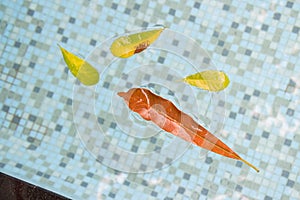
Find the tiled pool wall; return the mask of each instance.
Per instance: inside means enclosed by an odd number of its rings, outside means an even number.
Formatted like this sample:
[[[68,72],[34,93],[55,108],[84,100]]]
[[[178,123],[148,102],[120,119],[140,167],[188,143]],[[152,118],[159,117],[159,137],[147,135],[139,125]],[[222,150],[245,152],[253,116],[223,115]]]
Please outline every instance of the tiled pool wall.
[[[171,1],[167,0],[153,1],[39,1],[5,0],[0,2],[0,68],[1,72],[0,85],[1,92],[0,99],[0,171],[6,173],[75,199],[266,199],[300,199],[300,181],[300,121],[299,86],[300,69],[299,65],[300,41],[300,1],[243,1],[237,0],[215,1]],[[203,157],[199,157],[200,149],[194,146],[190,147],[184,155],[165,168],[151,173],[127,173],[109,168],[96,161],[81,143],[74,124],[72,111],[74,79],[63,61],[57,43],[79,55],[85,57],[108,37],[155,24],[161,24],[195,39],[210,55],[217,68],[226,72],[231,80],[230,86],[225,90],[226,98],[218,102],[218,106],[225,108],[223,131],[217,135],[244,158],[260,168],[259,174],[241,162],[210,153]]]

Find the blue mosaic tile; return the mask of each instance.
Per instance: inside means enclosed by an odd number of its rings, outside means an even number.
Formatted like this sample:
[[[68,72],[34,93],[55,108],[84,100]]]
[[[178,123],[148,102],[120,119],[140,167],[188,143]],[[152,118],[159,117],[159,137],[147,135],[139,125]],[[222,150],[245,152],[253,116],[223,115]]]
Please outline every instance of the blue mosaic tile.
[[[221,198],[297,199],[299,195],[299,138],[296,133],[300,126],[299,101],[299,48],[298,44],[300,28],[299,17],[300,4],[296,1],[276,2],[245,1],[230,0],[225,2],[213,1],[138,1],[134,2],[110,1],[79,1],[75,3],[44,1],[25,1],[2,1],[0,7],[0,31],[1,35],[0,70],[1,110],[0,165],[1,171],[51,190],[73,199],[213,199]],[[56,43],[64,44],[66,48],[85,58],[109,37],[140,28],[154,25],[159,23],[198,42],[199,46],[208,52],[209,56],[203,64],[225,71],[230,78],[230,86],[224,90],[225,98],[216,100],[216,106],[223,109],[225,113],[218,113],[222,121],[222,129],[214,131],[215,119],[211,119],[214,106],[209,107],[206,115],[197,116],[200,122],[205,121],[207,127],[215,132],[220,139],[245,159],[259,167],[262,172],[258,174],[241,162],[220,156],[192,146],[179,158],[168,166],[157,171],[144,174],[136,174],[116,172],[100,162],[105,157],[97,159],[87,151],[87,145],[83,144],[73,120],[74,97],[73,88],[75,80],[64,63]],[[117,143],[134,153],[152,146],[153,151],[164,152],[161,146],[162,141],[153,136],[139,142],[118,132],[113,140],[99,144],[98,151],[112,149],[112,143]],[[119,125],[112,122],[112,116],[97,116],[92,112],[83,111],[82,115],[85,120],[95,119],[98,128],[106,126],[113,130],[119,130]],[[99,84],[96,88],[105,88],[101,101],[96,103],[103,106],[103,109],[111,109],[105,99],[118,83],[118,78],[112,76]],[[158,50],[148,49],[153,55],[153,63],[175,67],[178,62],[169,62],[168,51],[155,54]],[[122,165],[132,162],[118,154],[111,153],[112,161]],[[153,75],[147,72],[141,79],[151,89],[158,90],[151,82]],[[182,48],[181,38],[170,38],[170,48]],[[134,86],[128,73],[120,76],[129,89]],[[193,55],[193,51],[184,48],[181,54],[183,60]],[[109,49],[99,52],[99,59],[106,59],[111,55]],[[185,103],[191,100],[190,94],[185,94],[178,100]],[[207,101],[200,98],[207,93],[201,90],[199,97],[203,106]],[[164,161],[156,161],[155,167],[160,168],[164,166]],[[176,91],[166,90],[169,96],[176,97]],[[149,51],[134,56],[141,60]],[[167,76],[166,81],[176,81],[176,76]],[[140,169],[145,170],[148,164],[140,164]],[[96,145],[94,138],[90,138],[91,144]],[[88,104],[93,105],[93,99],[89,99]]]

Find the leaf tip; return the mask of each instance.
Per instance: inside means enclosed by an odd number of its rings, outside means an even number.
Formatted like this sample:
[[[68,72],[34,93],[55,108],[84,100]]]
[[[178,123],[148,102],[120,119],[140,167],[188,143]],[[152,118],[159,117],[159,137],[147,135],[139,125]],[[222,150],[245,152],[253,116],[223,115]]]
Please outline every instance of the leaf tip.
[[[240,159],[240,160],[252,168],[253,168],[258,174],[260,170],[256,167],[247,161],[241,158]]]
[[[58,42],[57,45],[62,52],[66,50],[67,49],[64,49]]]
[[[58,46],[62,54],[65,55],[67,51],[66,49],[61,46],[61,45],[57,43]]]

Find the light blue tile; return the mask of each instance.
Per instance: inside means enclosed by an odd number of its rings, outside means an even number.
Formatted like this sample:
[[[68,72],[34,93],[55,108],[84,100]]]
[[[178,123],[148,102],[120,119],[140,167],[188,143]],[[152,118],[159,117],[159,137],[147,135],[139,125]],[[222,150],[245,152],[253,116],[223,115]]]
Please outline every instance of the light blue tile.
[[[41,119],[43,126],[49,126],[56,109],[72,115],[72,105],[68,105],[61,99],[72,98],[72,85],[75,79],[68,71],[68,79],[64,71],[66,65],[62,63],[62,58],[56,45],[64,35],[68,40],[64,46],[70,50],[75,49],[84,56],[94,48],[89,43],[91,39],[96,39],[98,46],[105,38],[117,33],[122,33],[130,27],[139,27],[144,19],[135,17],[137,12],[141,16],[148,11],[163,13],[166,17],[161,17],[162,22],[170,24],[171,29],[181,32],[187,31],[210,55],[217,66],[230,73],[231,85],[226,91],[227,113],[237,112],[241,106],[245,109],[245,115],[237,114],[236,119],[226,119],[224,125],[226,132],[249,132],[252,136],[252,140],[239,143],[233,134],[223,138],[225,143],[246,148],[247,155],[242,155],[257,165],[264,160],[268,160],[267,166],[263,171],[275,166],[275,172],[265,172],[258,175],[267,182],[279,180],[274,193],[272,188],[260,186],[258,192],[241,182],[242,189],[241,194],[248,197],[255,197],[263,199],[267,195],[277,200],[285,193],[291,191],[281,180],[281,167],[277,166],[279,159],[276,153],[266,154],[261,146],[251,150],[251,143],[263,141],[262,132],[266,128],[263,120],[270,118],[274,119],[275,127],[271,128],[274,139],[267,142],[275,142],[283,137],[293,139],[295,134],[292,130],[284,136],[280,135],[283,125],[266,111],[258,111],[262,115],[254,132],[242,128],[241,124],[251,125],[255,122],[252,117],[255,105],[262,106],[267,102],[271,109],[279,99],[295,101],[299,100],[298,93],[285,93],[291,74],[296,77],[300,71],[298,55],[286,53],[286,49],[292,48],[286,44],[295,44],[299,36],[287,29],[287,25],[292,28],[297,24],[297,19],[288,15],[289,11],[298,12],[299,4],[295,1],[290,9],[284,2],[276,4],[233,0],[225,3],[229,6],[229,11],[223,10],[224,2],[201,2],[198,9],[194,7],[195,1],[188,1],[185,5],[178,2],[175,5],[167,1],[162,4],[152,1],[148,2],[136,1],[141,7],[137,10],[133,9],[134,3],[124,4],[114,1],[118,6],[117,10],[111,9],[111,2],[91,2],[84,6],[82,1],[76,4],[45,1],[26,2],[31,8],[35,4],[42,8],[42,12],[35,10],[31,23],[23,27],[17,27],[16,20],[21,21],[25,18],[31,18],[27,14],[28,8],[23,7],[23,2],[3,1],[4,11],[0,16],[9,16],[1,40],[5,48],[1,55],[1,82],[5,82],[5,88],[21,96],[21,100],[5,99],[2,104],[10,107],[9,113],[27,116],[31,114]],[[23,147],[19,153],[15,155],[11,152],[0,159],[8,159],[12,161],[4,169],[26,180],[30,178],[35,184],[40,184],[57,192],[67,195],[61,188],[66,187],[76,191],[73,196],[78,199],[88,196],[92,198],[96,196],[99,182],[103,184],[103,195],[108,197],[110,193],[115,193],[115,199],[125,198],[127,195],[138,198],[150,198],[152,188],[158,193],[157,197],[162,199],[168,196],[172,198],[181,197],[187,198],[186,193],[193,193],[195,187],[201,188],[198,195],[209,179],[208,172],[210,165],[199,159],[199,148],[194,147],[178,161],[173,163],[174,173],[169,167],[158,172],[141,175],[130,175],[148,180],[160,180],[159,184],[154,186],[144,186],[137,180],[129,186],[122,185],[120,191],[116,192],[119,185],[114,182],[114,178],[106,182],[100,182],[107,177],[116,177],[108,168],[95,161],[91,155],[79,145],[73,153],[77,156],[66,163],[66,168],[58,166],[62,159],[67,158],[62,149],[68,151],[81,142],[74,133],[74,128],[68,127],[73,121],[65,118],[65,114],[52,123],[64,125],[62,131],[49,131],[31,130],[29,135],[41,141],[41,145],[30,151]],[[226,158],[210,153],[220,163],[213,182],[218,186],[217,191],[209,190],[209,197],[215,197],[229,190],[228,186],[218,185],[225,170],[232,171],[237,175],[248,173],[255,177],[252,171],[244,165],[240,168],[229,165]],[[26,142],[27,137],[21,135],[27,125],[27,118],[22,118],[16,130],[10,130],[11,120],[5,119],[8,115],[1,111],[2,128],[18,134],[0,139],[0,147],[7,147],[15,145],[9,140],[15,141],[17,136]],[[29,46],[22,59],[36,63],[34,69],[27,66],[14,77],[6,64],[17,61],[20,49],[15,47],[15,40]],[[286,116],[286,106],[282,105],[279,110],[288,124],[297,123],[300,117],[299,109],[294,109],[294,116]],[[257,39],[272,41],[275,36],[280,38],[276,46],[275,55],[270,54],[267,47],[263,47]],[[265,60],[270,57],[291,65],[293,70],[274,70],[274,64]],[[111,94],[107,94],[99,97],[95,107],[107,111],[110,105],[109,98]],[[132,145],[126,142],[126,136],[118,131],[113,139],[125,148],[130,149]],[[50,173],[50,180],[55,184],[42,184],[43,178],[32,172],[43,169],[42,173]],[[190,180],[182,180],[183,174],[190,170],[179,167],[181,162],[190,167],[196,167],[196,171],[190,174]],[[230,54],[225,56],[218,50],[216,41],[222,38]],[[295,174],[299,171],[299,153],[297,153],[292,167],[288,171]],[[245,94],[252,95],[253,89],[258,89],[262,94],[256,98],[252,96],[247,104],[243,99]],[[300,144],[294,140],[290,146],[281,147],[282,152],[289,153],[289,148],[298,149]],[[17,160],[31,170],[25,172],[23,168],[16,168],[13,163]],[[168,14],[170,8],[175,9],[175,16],[180,18],[180,25],[175,22],[175,17]],[[251,50],[253,55],[249,56],[237,50],[241,47]],[[28,45],[32,39],[36,41],[46,49]],[[281,14],[281,18],[278,22],[272,18],[275,11]],[[62,146],[58,146],[57,142],[61,135],[66,136]],[[77,180],[70,184],[63,180],[70,176]],[[176,193],[179,186],[186,188],[184,194]],[[234,34],[231,26],[234,21],[239,24]],[[94,4],[102,7],[101,14],[94,10]],[[231,66],[228,61],[237,59],[238,66]],[[269,26],[266,33],[260,29],[263,23]],[[88,190],[80,185],[82,181],[89,183]],[[87,171],[92,171],[96,175],[87,179]],[[118,85],[118,78],[113,78],[110,85]],[[56,170],[62,177],[53,177],[51,173]],[[239,66],[242,71],[241,75],[233,73]],[[147,141],[142,141],[140,148],[147,148]],[[43,28],[40,34],[36,32],[37,24]],[[249,33],[243,32],[248,25],[253,30]],[[190,15],[196,16],[194,23],[188,20]],[[40,92],[36,93],[32,91],[35,86],[40,87]],[[255,65],[251,61],[261,61],[263,66]],[[45,95],[49,91],[54,92],[51,99]],[[266,14],[263,21],[259,21],[259,14]],[[63,34],[56,33],[59,27],[64,28]],[[85,12],[82,18],[77,14],[86,10],[92,12]],[[35,108],[36,102],[42,104],[43,108]],[[126,8],[132,9],[130,14],[124,14]],[[65,7],[64,11],[57,11],[56,7]],[[283,31],[279,37],[275,35],[277,30]],[[219,32],[219,39],[213,36],[215,31]],[[44,101],[55,103],[55,105],[45,105]],[[69,22],[70,17],[74,17],[75,24]],[[177,184],[172,184],[176,178],[180,180]],[[112,23],[106,20],[109,15],[112,19]],[[171,65],[170,60],[166,60],[165,65]],[[190,164],[197,159],[197,166]],[[47,74],[50,68],[55,74]],[[48,166],[43,166],[44,162],[52,163]],[[50,141],[43,141],[46,136],[50,138]],[[20,110],[21,103],[27,106]],[[149,24],[155,24],[151,17]],[[59,81],[55,83],[51,82],[54,78]],[[208,23],[208,27],[203,26],[203,22]],[[81,27],[84,22],[89,27]],[[228,199],[233,197],[226,193]],[[249,6],[254,9],[248,11]],[[76,153],[83,151],[83,155]],[[254,184],[251,178],[249,183]],[[68,165],[74,169],[69,170]],[[158,4],[163,7],[158,9]],[[235,91],[231,95],[230,90]],[[82,160],[88,160],[84,164]],[[140,190],[136,191],[137,186]]]

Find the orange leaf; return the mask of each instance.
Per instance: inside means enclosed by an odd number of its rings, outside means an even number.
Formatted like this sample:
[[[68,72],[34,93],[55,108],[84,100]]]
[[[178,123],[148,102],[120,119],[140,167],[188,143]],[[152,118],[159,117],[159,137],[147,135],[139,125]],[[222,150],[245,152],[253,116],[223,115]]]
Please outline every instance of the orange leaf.
[[[231,158],[239,160],[245,163],[251,167],[258,172],[260,171],[254,166],[242,158],[225,144],[202,126],[195,121],[187,114],[179,110],[172,102],[157,95],[152,93],[150,90],[143,88],[133,88],[126,92],[119,92],[118,95],[123,98],[131,110],[137,113],[146,120],[151,121],[164,130],[189,142],[191,142],[201,147],[221,155]]]

